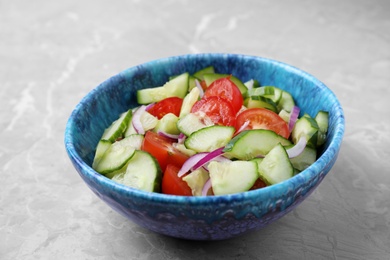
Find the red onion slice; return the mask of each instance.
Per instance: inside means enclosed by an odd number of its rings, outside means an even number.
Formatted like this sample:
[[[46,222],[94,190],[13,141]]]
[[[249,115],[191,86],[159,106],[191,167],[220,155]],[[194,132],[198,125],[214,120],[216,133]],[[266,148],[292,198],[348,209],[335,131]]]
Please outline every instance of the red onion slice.
[[[287,154],[288,154],[289,158],[293,158],[299,156],[303,151],[306,146],[307,142],[307,140],[305,136],[302,136],[296,144],[291,148],[286,150]]]
[[[142,105],[134,112],[132,119],[132,124],[134,128],[138,134],[145,134],[145,130],[144,129],[141,122],[141,118],[142,114],[146,111],[147,107],[148,106]]]
[[[146,110],[147,111],[152,108],[155,104],[154,102],[152,103],[151,103],[145,106],[147,107],[145,108]]]
[[[204,94],[204,91],[199,81],[197,80],[199,79],[195,79],[195,82],[197,89],[198,87],[199,93],[200,98],[202,98]]]
[[[181,177],[193,168],[193,166],[199,162],[202,159],[206,156],[207,156],[208,153],[199,153],[197,154],[196,154],[187,159],[183,165],[182,166],[178,173],[178,177]]]
[[[212,186],[211,179],[209,178],[205,183],[202,189],[202,196],[207,196],[208,192]]]
[[[181,132],[178,137],[178,142],[179,144],[183,144],[186,138],[185,134]]]
[[[248,120],[244,122],[244,124],[240,127],[236,133],[237,134],[243,131],[244,129],[245,131],[245,129],[250,123],[250,121]]]
[[[215,161],[224,163],[231,162],[231,160],[225,157],[220,155],[221,156],[218,156],[212,159],[212,161]],[[208,165],[207,163],[209,162],[207,162],[202,166],[201,167],[207,171],[209,171],[208,169]]]
[[[293,130],[295,123],[297,120],[300,112],[300,108],[298,106],[294,106],[291,111],[288,125],[290,133]]]
[[[179,139],[179,135],[171,134],[168,133],[164,131],[160,130],[158,130],[157,133],[162,136],[167,137],[171,139],[175,139],[175,140]]]
[[[155,103],[151,103],[147,105],[146,106],[145,110],[148,111],[155,105]]]
[[[192,167],[192,170],[195,170],[204,165],[210,161],[223,154],[223,152],[224,146],[213,151],[208,153],[201,159]]]

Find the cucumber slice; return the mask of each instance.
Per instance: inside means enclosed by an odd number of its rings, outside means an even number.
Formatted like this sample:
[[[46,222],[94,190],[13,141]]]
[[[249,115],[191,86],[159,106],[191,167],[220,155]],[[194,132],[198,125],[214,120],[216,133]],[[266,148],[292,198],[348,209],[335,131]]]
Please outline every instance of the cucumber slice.
[[[276,104],[278,104],[281,99],[283,91],[280,89],[274,86],[263,86],[257,89],[265,88],[266,89],[265,93],[273,93],[271,94],[266,94],[263,96],[270,99]]]
[[[180,112],[179,118],[180,116],[180,118],[189,114],[193,106],[198,100],[200,96],[200,92],[198,88],[193,88],[185,97],[183,100],[182,106]]]
[[[196,85],[195,80],[196,79],[198,79],[192,75],[189,75],[188,87],[188,91],[192,90]],[[171,76],[170,75],[169,80],[171,80],[177,77],[178,76],[180,75],[173,75],[175,76]]]
[[[325,143],[326,135],[328,129],[329,117],[329,113],[325,111],[319,111],[316,116],[315,119],[317,123],[319,128],[317,142],[317,146],[319,146]]]
[[[169,114],[165,114],[158,122],[153,130],[155,132],[162,131],[166,133],[176,135],[180,134],[180,132],[177,127],[177,123],[179,119],[177,116],[172,113],[167,113]]]
[[[155,128],[159,121],[158,119],[148,112],[146,111],[144,112],[143,112],[140,118],[141,123],[143,127],[144,131],[147,131],[152,129]]]
[[[248,96],[252,97],[253,96],[261,96],[263,97],[267,95],[268,96],[270,96],[274,94],[274,89],[269,87],[261,86],[263,87],[253,88],[248,91]]]
[[[212,126],[209,126],[201,129],[194,132],[188,137],[186,139],[184,143],[187,148],[193,150],[197,152],[210,152],[218,148],[225,146],[232,138],[235,131],[235,127],[216,125]]]
[[[232,75],[228,74],[223,74],[214,73],[210,74],[204,74],[203,76],[207,86],[209,86],[216,80],[221,78],[225,78],[230,76],[230,80],[238,87],[243,97],[246,97],[248,90],[248,89],[242,81],[236,77]]]
[[[204,185],[209,178],[209,173],[205,170],[202,168],[200,168],[183,177],[182,180],[184,180],[191,189],[192,191],[192,195],[195,196],[201,196],[202,194],[202,190]]]
[[[126,171],[122,173],[117,174],[112,177],[112,180],[130,187],[149,192],[159,192],[161,184],[162,174],[161,170],[157,161],[153,156],[148,153],[144,151],[135,151],[133,158],[131,158],[127,165]]]
[[[264,158],[253,158],[255,159],[250,160],[256,162],[258,166],[261,162],[262,162]]]
[[[236,158],[242,160],[249,160],[254,158],[260,155],[267,155],[279,142],[284,146],[291,145],[291,142],[287,139],[281,136],[270,130],[260,129],[253,129],[244,131],[235,136],[226,146],[223,151],[233,158]]]
[[[211,181],[213,192],[216,195],[220,195],[237,193],[247,191],[252,187],[255,182],[259,177],[258,172],[257,163],[253,161],[244,161],[236,160],[238,161],[224,162],[211,161],[208,166],[209,173]]]
[[[203,80],[204,78],[204,74],[214,74],[215,72],[214,68],[213,66],[209,66],[207,67],[206,67],[198,71],[193,74],[194,77],[200,80]]]
[[[260,85],[259,81],[255,79],[252,79],[248,81],[243,84],[247,87],[248,91],[251,89],[260,87]]]
[[[184,98],[188,91],[189,83],[189,73],[184,73],[173,78],[160,87],[143,89],[137,91],[137,100],[139,104],[147,104],[160,101],[166,98],[175,96],[177,97]]]
[[[291,113],[283,109],[281,109],[278,114],[284,121],[288,124],[290,120]]]
[[[264,157],[260,157],[262,158],[256,158],[249,160],[256,163],[259,170],[259,166],[264,159]],[[260,175],[259,176],[260,178]]]
[[[134,154],[136,148],[129,146],[125,138],[112,144],[105,152],[99,162],[95,165],[94,169],[98,172],[104,175],[121,169],[131,158]]]
[[[172,144],[174,148],[186,155],[190,157],[191,156],[195,155],[196,153],[196,152],[192,150],[187,148],[184,144],[180,143],[174,143]]]
[[[253,98],[255,99],[249,98],[247,98],[244,103],[247,108],[265,108],[270,110],[274,112],[277,112],[276,104],[269,99],[264,97],[260,97],[262,96],[258,97]]]
[[[123,146],[130,146],[134,148],[136,150],[140,150],[144,139],[144,136],[140,134],[133,134],[129,136],[128,137],[121,140]],[[126,172],[127,165],[126,163],[123,167],[118,170],[113,170],[115,171],[109,172],[104,174],[106,177],[111,179],[111,178],[117,174]]]
[[[206,114],[202,113],[190,113],[185,116],[179,119],[177,123],[177,127],[179,130],[181,132],[187,136],[189,136],[194,132],[206,127],[214,125],[214,124],[211,120]]]
[[[132,112],[133,111],[129,110],[120,115],[120,117],[111,124],[104,132],[101,138],[101,139],[110,141],[112,143],[117,139],[121,137],[126,129],[132,117]]]
[[[317,155],[317,150],[313,148],[306,146],[302,153],[299,155],[293,158],[290,158],[291,164],[292,162],[293,167],[299,171],[303,171],[316,161]]]
[[[278,113],[278,104],[281,100],[283,91],[280,89],[276,87],[272,86],[262,86],[262,87],[251,89],[248,93],[248,95],[251,99],[256,100],[262,101],[268,103],[274,107],[273,111]]]
[[[278,183],[288,179],[292,177],[294,173],[294,169],[288,157],[287,153],[285,149],[281,144],[277,144],[264,158],[259,165],[259,173],[260,177],[266,184],[270,185]]]
[[[291,94],[285,91],[282,91],[281,98],[277,105],[278,112],[279,111],[284,110],[288,112],[291,112],[293,107],[295,106],[295,103],[293,98]]]
[[[196,82],[194,81],[198,79],[197,78],[191,75],[189,77],[189,81],[188,85],[189,83],[188,91],[190,91],[196,87]]]
[[[138,134],[133,134],[126,137],[120,141],[122,146],[128,146],[133,148],[137,150],[141,150],[142,144],[144,139],[144,135]]]
[[[133,134],[137,134],[137,132],[133,126],[132,121],[133,120],[130,120],[127,127],[125,132],[124,133],[124,137],[125,137],[129,136]]]
[[[291,134],[292,139],[295,144],[297,143],[302,136],[305,136],[308,141],[306,145],[314,148],[317,147],[318,127],[317,122],[312,118],[308,115],[304,115],[299,119],[296,122]]]
[[[137,90],[137,100],[138,104],[149,104],[151,103],[160,101],[168,97],[170,97],[170,93],[162,86],[159,87]]]
[[[95,154],[94,159],[91,167],[95,169],[97,165],[100,161],[102,158],[104,154],[107,150],[112,144],[111,142],[107,140],[101,139],[98,143]]]
[[[182,98],[184,98],[188,92],[189,75],[190,74],[186,72],[165,83],[163,87],[166,89],[171,96],[176,96]]]
[[[127,162],[132,156],[135,150],[140,150],[145,136],[138,134],[134,134],[128,136],[123,139],[112,144],[105,140],[100,140],[99,144],[98,144],[94,161],[92,167],[97,171],[107,176],[110,173],[120,170]]]

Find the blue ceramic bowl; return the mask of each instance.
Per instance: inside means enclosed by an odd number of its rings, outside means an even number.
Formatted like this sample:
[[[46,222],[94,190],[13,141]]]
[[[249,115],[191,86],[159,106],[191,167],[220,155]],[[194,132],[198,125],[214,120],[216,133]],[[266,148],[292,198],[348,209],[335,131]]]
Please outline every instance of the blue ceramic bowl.
[[[197,240],[219,240],[234,237],[263,227],[280,218],[292,210],[310,195],[328,173],[336,161],[344,133],[344,116],[342,108],[335,95],[322,83],[312,76],[296,68],[280,62],[258,57],[230,54],[195,54],[165,58],[153,61],[130,68],[110,78],[94,89],[76,106],[67,123],[65,134],[65,146],[71,161],[81,177],[93,192],[115,210],[141,226],[159,233],[178,238]],[[244,81],[257,78],[263,85],[274,85],[286,90],[292,94],[301,110],[313,116],[320,110],[327,110],[330,115],[328,137],[317,161],[307,169],[288,180],[281,183],[260,189],[232,195],[200,197],[186,197],[144,192],[116,183],[94,171],[91,166],[96,146],[105,128],[123,112],[137,105],[136,98],[136,90],[161,85],[167,81],[169,76],[187,72],[191,73],[212,64],[217,72],[233,74]]]

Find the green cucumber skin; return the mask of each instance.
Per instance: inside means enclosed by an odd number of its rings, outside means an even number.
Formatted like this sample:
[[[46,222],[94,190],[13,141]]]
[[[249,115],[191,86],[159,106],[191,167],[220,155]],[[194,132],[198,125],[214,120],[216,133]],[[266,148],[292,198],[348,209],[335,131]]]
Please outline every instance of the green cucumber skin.
[[[282,90],[282,95],[277,107],[279,111],[284,110],[288,111],[286,112],[291,112],[294,106],[295,106],[295,102],[292,96],[289,92],[283,91]]]
[[[119,141],[124,145],[132,147],[137,150],[140,150],[144,139],[144,135],[140,134],[134,134],[130,135]]]
[[[184,135],[189,136],[194,132],[206,127],[214,125],[210,118],[206,120],[200,116],[197,115],[193,113],[190,113],[185,116],[179,119],[177,123],[177,127]]]
[[[289,159],[285,148],[281,144],[277,144],[264,158],[259,164],[258,167],[260,178],[268,185],[272,185],[283,181],[293,177],[294,173],[294,168]]]
[[[329,117],[329,113],[321,110],[322,111],[319,111],[315,117],[315,122],[316,120],[319,129],[318,131],[317,146],[320,146],[324,144],[326,139],[327,129],[328,131]]]
[[[317,122],[312,118],[307,115],[305,115],[296,121],[296,122],[291,134],[291,137],[294,143],[296,143],[299,141],[300,137],[305,136],[307,141],[307,146],[309,146],[315,148],[317,147],[318,133],[319,128],[318,127]]]
[[[277,105],[279,102],[282,96],[282,90],[276,87],[272,86],[262,86],[262,87],[255,89],[258,90],[264,88],[264,94],[263,96],[270,99]]]
[[[97,150],[96,155],[98,156],[94,162],[93,167],[96,171],[104,175],[109,175],[113,172],[121,170],[133,156],[135,151],[141,149],[142,143],[144,139],[144,136],[139,134],[133,134],[119,141],[117,141],[110,145],[106,144],[107,140],[100,140],[99,144],[104,146],[100,148],[102,151]],[[104,148],[104,153],[102,152]]]
[[[265,108],[270,110],[276,113],[278,111],[276,103],[275,103],[270,99],[266,97],[260,96],[251,96],[247,101],[247,107],[250,108],[256,107]]]
[[[122,146],[119,141],[111,145],[106,151],[100,160],[95,167],[95,170],[100,173],[104,175],[105,175],[114,171],[120,170],[132,157],[134,154],[135,150],[133,147],[127,146]]]
[[[111,142],[112,143],[119,138],[122,137],[127,128],[130,121],[131,121],[132,115],[132,111],[130,108],[129,110],[121,114],[118,119],[113,122],[104,132],[101,138],[103,140],[107,140]]]
[[[147,104],[160,101],[166,98],[171,97],[177,97],[184,98],[188,92],[189,84],[189,73],[184,73],[173,78],[167,82],[162,86],[154,88],[141,89],[137,91],[136,95],[137,97],[137,102],[140,104]]]
[[[156,159],[150,154],[148,152],[137,150],[127,164],[125,171],[120,171],[117,175],[112,176],[112,180],[127,186],[137,189],[149,192],[161,192],[162,173],[161,169]]]
[[[213,191],[215,195],[221,195],[238,193],[248,191],[254,184],[259,177],[258,173],[258,169],[257,162],[253,161],[242,161],[238,160],[227,163],[212,161],[208,167],[210,173],[210,177]]]
[[[293,158],[290,158],[291,164],[292,162],[293,167],[299,171],[303,171],[315,162],[317,158],[317,150],[314,148],[306,146],[302,153],[299,155]]]
[[[111,141],[107,140],[101,139],[98,143],[95,154],[94,159],[92,164],[92,168],[96,168],[102,158],[104,154],[107,150],[112,144]]]
[[[192,76],[200,80],[204,80],[204,75],[207,74],[215,74],[215,70],[213,66],[209,66],[207,67],[206,67],[194,73]]]
[[[168,92],[171,96],[176,96],[182,98],[184,98],[188,92],[189,84],[189,72],[188,74],[187,72],[180,75],[164,84],[164,86],[163,86]]]
[[[280,142],[284,146],[292,145],[289,140],[278,135],[274,132],[270,130],[260,129],[254,129],[252,130],[247,130],[240,133],[231,140],[225,147],[223,151],[235,158],[242,160],[249,160],[254,158],[260,155],[265,155]]]
[[[190,113],[193,106],[199,99],[200,97],[200,92],[198,88],[194,88],[184,97],[183,101],[179,116],[179,118],[181,118],[189,114]]]
[[[193,150],[197,152],[210,152],[218,148],[225,146],[232,138],[235,131],[234,127],[225,126],[217,125],[205,127],[194,132],[186,139],[184,143],[187,148]]]

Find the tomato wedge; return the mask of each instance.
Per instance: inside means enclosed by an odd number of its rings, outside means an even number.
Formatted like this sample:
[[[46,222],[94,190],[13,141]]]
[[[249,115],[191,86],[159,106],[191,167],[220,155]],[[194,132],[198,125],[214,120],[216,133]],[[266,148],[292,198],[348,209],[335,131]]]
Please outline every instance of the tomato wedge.
[[[148,152],[156,158],[159,163],[161,170],[164,172],[168,164],[172,164],[178,166],[176,167],[181,167],[184,163],[189,157],[173,147],[174,140],[167,137],[163,136],[151,131],[147,131],[141,149]]]
[[[162,180],[162,193],[166,194],[177,195],[188,196],[192,196],[192,192],[190,187],[189,187],[185,181],[183,181],[181,177],[178,177],[178,173],[180,169],[180,168],[172,164],[168,164],[164,173]]]
[[[252,129],[264,129],[271,130],[285,138],[289,138],[290,133],[288,127],[287,123],[276,113],[267,109],[261,108],[252,108],[245,110],[239,114],[236,119],[236,129],[239,129],[247,120],[249,123],[245,130]]]
[[[165,115],[169,113],[172,113],[179,117],[183,101],[183,99],[178,97],[170,97],[162,100],[153,105],[152,107],[148,109],[148,112],[159,119],[160,119]]]
[[[227,126],[235,126],[235,116],[236,114],[230,102],[223,98],[216,96],[212,96],[203,98],[195,103],[190,111],[193,113],[200,111],[205,113],[215,124]]]
[[[241,108],[243,104],[243,98],[241,93],[238,87],[231,81],[229,77],[225,78],[222,78],[218,79],[211,83],[211,85],[207,87],[207,88],[204,94],[204,97],[217,96],[221,97],[227,100],[231,103],[234,110],[234,113],[237,113]]]
[[[251,188],[250,190],[254,190],[266,187],[267,186],[264,181],[259,178],[258,178],[254,184]]]

